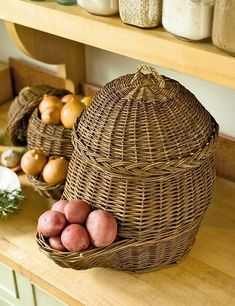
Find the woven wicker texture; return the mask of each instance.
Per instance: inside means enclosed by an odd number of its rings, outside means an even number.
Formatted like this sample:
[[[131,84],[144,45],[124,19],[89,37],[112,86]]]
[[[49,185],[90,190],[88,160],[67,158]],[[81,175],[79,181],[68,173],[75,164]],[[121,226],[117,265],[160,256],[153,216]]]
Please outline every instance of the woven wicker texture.
[[[43,148],[45,153],[51,156],[60,156],[64,157],[69,160],[71,156],[73,149],[72,141],[71,140],[71,136],[72,130],[64,127],[62,125],[58,126],[53,125],[45,124],[41,121],[38,108],[36,108],[33,113],[29,121],[27,132],[28,149],[39,148]]]
[[[104,249],[66,255],[47,249],[46,241],[42,242],[42,237],[38,237],[38,242],[47,254],[59,264],[78,269],[96,266],[106,266],[135,271],[145,271],[170,265],[180,260],[192,246],[201,221],[210,202],[215,176],[214,152],[217,141],[218,127],[214,119],[199,102],[194,95],[177,82],[160,75],[149,66],[140,66],[136,73],[123,76],[109,83],[100,90],[87,111],[83,114],[72,135],[74,149],[71,159],[63,196],[67,199],[81,198],[89,202],[93,207],[110,211],[114,214],[118,222],[118,236],[124,239],[116,248],[114,245]],[[145,74],[140,70],[147,69],[151,73]]]
[[[10,137],[13,144],[16,145],[27,145],[27,128],[29,119],[34,109],[38,106],[41,101],[44,94],[53,95],[57,95],[55,96],[61,97],[69,93],[69,91],[62,89],[56,89],[52,87],[44,85],[41,85],[33,87],[25,87],[13,101],[9,110],[8,117],[7,131]]]
[[[56,251],[49,247],[46,238],[40,235],[37,235],[36,239],[41,251],[45,253],[50,258],[61,267],[77,269],[77,270],[95,267],[99,267],[114,268],[118,270],[123,270],[137,272],[145,272],[173,265],[179,262],[190,250],[193,244],[200,225],[197,221],[189,230],[176,236],[171,237],[167,239],[161,240],[136,241],[133,239],[126,239],[116,242],[105,248],[97,248],[79,253],[65,252]]]
[[[75,148],[70,165],[64,195],[66,199],[82,198],[88,201],[92,206],[113,212],[119,223],[119,235],[123,237],[140,239],[145,238],[156,238],[160,239],[170,234],[175,234],[186,227],[203,213],[209,204],[215,173],[213,154],[217,140],[217,126],[214,120],[198,101],[190,92],[177,82],[158,75],[152,69],[150,74],[145,75],[139,71],[134,75],[123,76],[107,84],[98,94],[90,107],[80,120],[75,133],[73,133],[73,141]]]
[[[29,175],[27,176],[29,181],[33,186],[34,188],[42,197],[51,198],[55,200],[59,200],[61,197],[63,193],[65,183],[62,183],[54,185],[51,185],[44,182],[39,178],[34,177],[34,176]]]

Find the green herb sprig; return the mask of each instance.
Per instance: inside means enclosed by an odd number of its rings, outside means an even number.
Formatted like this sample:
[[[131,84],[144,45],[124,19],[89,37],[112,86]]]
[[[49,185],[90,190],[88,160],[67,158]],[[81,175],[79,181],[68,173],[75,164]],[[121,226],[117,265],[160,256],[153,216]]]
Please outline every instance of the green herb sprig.
[[[11,214],[19,210],[20,208],[20,202],[25,199],[25,197],[24,193],[20,190],[6,191],[8,190],[0,190],[0,217],[2,218],[6,218]]]

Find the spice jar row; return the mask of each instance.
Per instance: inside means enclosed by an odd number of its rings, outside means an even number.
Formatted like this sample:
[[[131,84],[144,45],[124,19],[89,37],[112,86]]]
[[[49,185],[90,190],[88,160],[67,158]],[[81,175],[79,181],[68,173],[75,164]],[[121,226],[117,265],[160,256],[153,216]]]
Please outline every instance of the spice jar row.
[[[165,30],[171,33],[180,39],[196,41],[204,40],[212,36],[212,41],[214,45],[232,55],[235,55],[235,0],[127,0],[56,0],[61,4],[72,4],[76,3],[82,8],[93,14],[107,16],[113,15],[119,12],[121,18],[124,23],[143,28],[151,28],[156,27],[162,23]]]

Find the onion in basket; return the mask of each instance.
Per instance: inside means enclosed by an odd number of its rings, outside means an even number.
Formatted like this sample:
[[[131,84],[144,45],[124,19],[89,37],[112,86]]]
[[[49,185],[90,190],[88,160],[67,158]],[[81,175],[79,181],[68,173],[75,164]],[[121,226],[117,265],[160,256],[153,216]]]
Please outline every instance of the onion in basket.
[[[46,108],[53,106],[53,107],[57,107],[61,109],[63,106],[63,104],[60,99],[56,96],[52,96],[44,95],[44,96],[40,104],[39,105],[39,109],[40,113],[43,113]]]
[[[29,151],[24,154],[21,160],[21,165],[22,169],[26,174],[33,175],[33,176],[39,174],[43,169],[47,162],[47,157],[44,152],[40,149],[34,149]]]
[[[59,157],[60,158],[53,158],[53,156],[45,166],[42,173],[43,178],[47,184],[57,184],[62,182],[65,181],[67,175],[68,167],[68,161],[63,158]]]
[[[61,124],[60,115],[60,108],[59,108],[55,106],[52,106],[48,107],[42,112],[41,117],[42,122],[45,124],[59,125]]]

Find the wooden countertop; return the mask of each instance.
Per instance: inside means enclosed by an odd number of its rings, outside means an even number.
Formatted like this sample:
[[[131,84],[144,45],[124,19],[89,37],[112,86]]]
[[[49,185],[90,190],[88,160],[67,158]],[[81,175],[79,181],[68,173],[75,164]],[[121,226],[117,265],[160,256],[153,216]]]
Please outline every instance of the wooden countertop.
[[[218,178],[212,203],[207,213],[196,242],[192,250],[186,258],[177,266],[158,271],[142,274],[127,273],[101,268],[96,268],[84,271],[78,271],[60,268],[39,251],[34,238],[37,219],[41,213],[47,209],[47,201],[34,192],[28,184],[23,174],[21,180],[28,199],[23,205],[23,209],[19,214],[13,215],[7,220],[0,220],[0,261],[21,273],[37,285],[71,305],[79,305],[79,303],[92,306],[97,305],[162,305],[196,305],[222,305],[231,306],[235,304],[235,194],[235,183]]]
[[[48,209],[48,202],[36,193],[26,180],[25,175],[19,176],[28,199],[23,203],[21,212],[12,216],[7,220],[0,220],[0,261],[6,264],[28,278],[34,283],[70,305],[78,305],[82,304],[94,306],[99,305],[125,305],[136,306],[140,305],[177,306],[183,305],[200,306],[204,305],[219,306],[223,305],[230,306],[235,305],[235,183],[219,178],[218,177],[212,203],[209,208],[195,244],[192,250],[181,263],[173,267],[153,272],[140,274],[121,272],[109,269],[97,268],[84,271],[78,271],[60,268],[39,251],[34,238],[37,220],[40,214]],[[4,122],[2,110],[8,108],[4,106],[0,111],[0,125]]]

